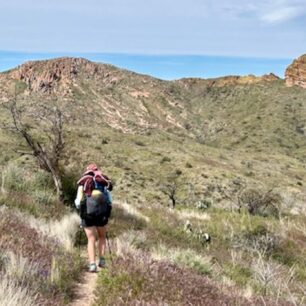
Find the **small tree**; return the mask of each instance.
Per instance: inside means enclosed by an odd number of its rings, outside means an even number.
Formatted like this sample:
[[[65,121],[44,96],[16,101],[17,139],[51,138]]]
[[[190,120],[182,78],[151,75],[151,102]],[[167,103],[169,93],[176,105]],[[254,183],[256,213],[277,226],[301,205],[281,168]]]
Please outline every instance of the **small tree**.
[[[238,195],[239,212],[242,207],[245,207],[249,213],[253,215],[272,216],[279,217],[280,211],[279,207],[281,202],[280,194],[275,193],[272,189],[267,192],[257,189],[251,188],[242,190]]]
[[[63,113],[57,105],[27,105],[27,107],[21,107],[17,106],[16,95],[15,98],[10,102],[3,104],[3,107],[9,112],[9,122],[4,123],[0,128],[8,130],[25,140],[26,146],[31,151],[24,151],[16,150],[17,153],[24,154],[29,154],[34,156],[40,167],[51,174],[53,179],[57,194],[60,201],[64,199],[63,187],[59,163],[63,153],[64,148],[63,129]]]
[[[162,185],[161,189],[164,194],[168,196],[172,204],[172,208],[175,208],[176,202],[176,195],[178,186],[177,186],[176,182],[170,182]]]
[[[177,203],[177,193],[180,186],[179,180],[179,176],[183,173],[179,170],[176,170],[174,174],[170,175],[167,179],[167,182],[163,183],[161,186],[161,191],[166,195],[167,195],[172,204],[172,208],[176,208],[175,207]]]

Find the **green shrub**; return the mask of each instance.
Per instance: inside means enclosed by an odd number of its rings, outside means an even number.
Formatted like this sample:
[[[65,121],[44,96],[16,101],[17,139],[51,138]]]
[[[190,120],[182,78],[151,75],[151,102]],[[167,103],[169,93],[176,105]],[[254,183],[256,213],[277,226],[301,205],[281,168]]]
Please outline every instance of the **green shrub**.
[[[252,277],[252,273],[249,267],[239,266],[241,265],[226,264],[224,267],[224,274],[227,276],[238,285],[241,286],[245,286],[251,278]]]
[[[139,140],[135,140],[134,143],[138,146],[142,146],[143,147],[147,145],[143,142]]]
[[[185,165],[186,168],[192,168],[193,167],[191,163],[187,162]]]
[[[195,205],[197,209],[201,210],[205,210],[211,207],[212,203],[210,200],[199,200]]]
[[[166,162],[171,162],[171,158],[167,156],[165,156],[161,159],[160,163],[162,164]]]
[[[145,280],[143,275],[139,271],[135,270],[132,274],[128,272],[122,271],[114,272],[104,269],[99,274],[97,289],[98,293],[97,292],[98,298],[94,305],[98,306],[107,305],[114,305],[119,299],[122,295],[125,296],[125,302],[127,302],[137,298],[137,297],[143,290],[145,284]],[[129,290],[128,295],[126,291],[127,287]]]
[[[65,173],[62,177],[62,181],[65,200],[65,202],[71,206],[74,206],[74,200],[76,196],[77,189],[77,185],[78,175],[75,173]]]
[[[34,198],[33,198],[38,204],[43,205],[49,205],[53,203],[54,203],[54,194],[49,191],[45,190],[37,190],[34,194]]]
[[[2,171],[2,189],[7,192],[24,192],[30,195],[34,192],[38,190],[48,190],[53,191],[53,183],[52,178],[50,174],[42,170],[38,169],[32,169],[31,167],[27,168],[13,163],[11,163]]]

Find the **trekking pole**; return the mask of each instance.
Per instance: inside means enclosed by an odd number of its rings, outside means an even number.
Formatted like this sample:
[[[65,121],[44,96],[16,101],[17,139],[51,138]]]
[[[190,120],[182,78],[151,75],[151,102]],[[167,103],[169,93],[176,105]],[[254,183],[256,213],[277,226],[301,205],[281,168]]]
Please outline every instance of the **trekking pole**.
[[[78,243],[79,255],[80,253],[81,240],[82,232],[82,225],[80,225],[79,228]]]
[[[113,262],[111,248],[110,249],[110,244],[108,236],[108,232],[106,232],[106,238],[109,251],[110,255],[111,262]]]

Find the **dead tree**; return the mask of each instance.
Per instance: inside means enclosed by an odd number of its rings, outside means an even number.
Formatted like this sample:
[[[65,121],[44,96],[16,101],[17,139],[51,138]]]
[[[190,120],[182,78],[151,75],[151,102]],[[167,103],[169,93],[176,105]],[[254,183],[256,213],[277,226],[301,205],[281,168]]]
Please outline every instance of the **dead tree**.
[[[176,202],[176,197],[178,186],[176,182],[170,182],[161,186],[161,189],[164,194],[168,196],[172,204],[172,208],[175,208]]]
[[[36,105],[29,110],[22,109],[17,107],[16,99],[11,102],[3,105],[7,110],[9,112],[10,122],[3,124],[2,128],[17,134],[25,140],[27,147],[31,151],[27,152],[16,150],[19,154],[30,154],[36,159],[41,169],[49,172],[52,176],[58,197],[61,202],[64,198],[62,179],[59,164],[64,149],[63,130],[63,114],[58,106],[54,106]],[[26,115],[30,120],[25,119]]]

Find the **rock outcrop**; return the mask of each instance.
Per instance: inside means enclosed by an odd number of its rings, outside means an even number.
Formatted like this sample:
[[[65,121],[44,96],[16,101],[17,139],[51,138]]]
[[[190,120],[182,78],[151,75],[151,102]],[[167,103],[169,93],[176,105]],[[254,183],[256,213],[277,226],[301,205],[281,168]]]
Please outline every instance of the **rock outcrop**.
[[[287,67],[285,74],[286,85],[290,87],[296,85],[301,87],[306,88],[306,54],[303,55],[299,57],[300,58],[295,59],[291,65]]]
[[[232,86],[243,85],[250,85],[262,82],[272,82],[280,79],[279,77],[272,73],[268,74],[261,76],[256,76],[251,74],[244,76],[233,75],[215,78],[204,79],[198,78],[183,78],[177,81],[179,84],[184,86],[184,88],[189,89],[194,86],[198,87],[204,84],[210,87],[222,87],[232,85]]]
[[[30,61],[20,66],[12,72],[12,78],[25,82],[27,85],[29,90],[33,92],[49,93],[54,90],[59,84],[64,88],[69,86],[77,76],[82,72],[92,76],[97,73],[100,67],[97,64],[82,58],[61,58],[47,61]]]

